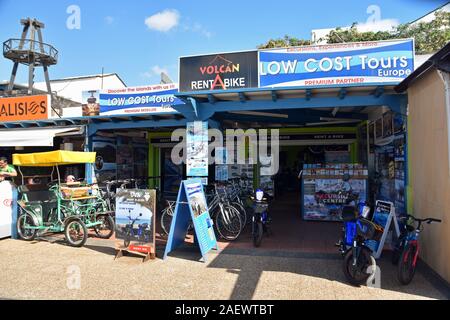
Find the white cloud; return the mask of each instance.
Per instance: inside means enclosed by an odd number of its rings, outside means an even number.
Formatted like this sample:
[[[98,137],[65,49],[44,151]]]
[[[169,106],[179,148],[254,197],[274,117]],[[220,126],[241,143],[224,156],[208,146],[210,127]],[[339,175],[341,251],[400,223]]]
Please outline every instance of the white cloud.
[[[142,74],[143,77],[148,78],[159,77],[163,72],[167,74],[168,74],[168,68],[159,66],[160,65],[154,65],[154,66],[150,68],[150,70],[143,73]]]
[[[202,25],[199,23],[195,23],[191,25],[188,21],[183,27],[183,30],[186,31],[191,32],[198,33],[205,37],[209,39],[210,38],[212,37],[213,33],[208,30]]]
[[[167,9],[163,11],[150,16],[145,19],[145,23],[149,29],[158,31],[163,32],[167,32],[179,25],[180,15],[178,11],[174,9]]]
[[[104,19],[105,23],[109,25],[113,24],[114,22],[114,17],[110,16],[106,16]]]

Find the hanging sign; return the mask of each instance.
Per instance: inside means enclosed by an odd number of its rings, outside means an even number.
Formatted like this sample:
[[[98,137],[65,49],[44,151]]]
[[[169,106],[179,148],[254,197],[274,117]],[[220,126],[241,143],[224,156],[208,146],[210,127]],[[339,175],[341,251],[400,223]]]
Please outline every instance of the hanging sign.
[[[208,122],[195,121],[197,122],[191,122],[187,124],[187,131],[186,142],[187,156],[186,160],[187,174],[188,177],[208,177],[208,151],[209,153],[208,144]]]
[[[99,96],[100,104],[100,115],[118,115],[129,114],[152,113],[174,113],[178,112],[171,107],[185,103],[173,95],[178,92],[178,84],[159,84],[155,85],[136,87],[130,87],[118,89],[109,89],[101,91]]]
[[[258,65],[257,61],[258,57],[257,51],[247,51],[249,52],[225,53],[200,56],[184,57],[180,57],[180,92],[221,90],[252,88],[258,87]]]
[[[196,240],[195,243],[199,248],[204,262],[207,262],[207,253],[213,249],[219,250],[213,226],[213,222],[210,216],[201,179],[190,179],[182,182],[179,191],[175,211],[173,215],[172,221],[167,244],[165,250],[164,259],[166,259],[168,254],[184,244],[187,230],[191,221],[193,222]]]
[[[311,87],[332,86],[340,87],[348,85],[373,85],[389,83],[398,84],[414,71],[414,44],[413,39],[367,42],[359,42],[308,46],[277,49],[259,50],[259,75],[260,87],[278,87],[301,86]]]

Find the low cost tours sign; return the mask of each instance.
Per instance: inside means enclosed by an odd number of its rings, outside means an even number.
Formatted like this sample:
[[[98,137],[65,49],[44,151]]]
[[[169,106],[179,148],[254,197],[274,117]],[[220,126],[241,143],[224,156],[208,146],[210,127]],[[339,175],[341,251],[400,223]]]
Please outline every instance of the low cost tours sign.
[[[173,95],[178,92],[178,84],[158,84],[160,85],[155,85],[135,87],[131,87],[119,89],[110,89],[101,91],[99,96],[100,104],[100,115],[118,115],[129,114],[152,113],[176,113],[177,111],[171,107],[185,103]]]
[[[228,53],[188,57],[180,57],[180,92],[223,90],[249,88],[258,87],[258,56],[257,51],[247,51],[249,52]]]
[[[259,51],[259,77],[260,87],[272,87],[309,86],[313,87],[328,86],[363,85],[386,83],[399,83],[414,71],[414,44],[412,39],[405,40],[364,42],[334,44],[264,50]]]
[[[18,121],[35,120],[39,120],[48,119],[48,113],[49,105],[51,100],[49,95],[36,95],[34,96],[27,96],[4,98],[0,98],[0,122]]]

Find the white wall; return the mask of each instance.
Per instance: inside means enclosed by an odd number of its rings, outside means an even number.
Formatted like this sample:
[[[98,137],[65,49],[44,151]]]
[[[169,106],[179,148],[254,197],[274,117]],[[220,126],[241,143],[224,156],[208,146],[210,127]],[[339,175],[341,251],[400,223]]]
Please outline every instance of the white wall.
[[[100,74],[96,76],[83,78],[70,78],[59,80],[55,80],[51,81],[51,88],[53,92],[57,92],[57,95],[77,102],[82,103],[82,92],[92,90],[98,90],[102,89],[102,78]],[[103,76],[103,89],[118,89],[126,87],[118,77],[117,75],[113,74],[109,74]],[[45,82],[38,82],[40,83],[35,83],[34,87],[41,90],[46,90],[46,86]]]

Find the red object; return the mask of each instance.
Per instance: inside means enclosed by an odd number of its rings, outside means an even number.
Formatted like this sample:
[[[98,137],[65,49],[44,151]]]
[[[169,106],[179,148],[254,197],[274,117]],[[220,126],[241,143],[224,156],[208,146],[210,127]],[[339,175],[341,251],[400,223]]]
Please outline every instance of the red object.
[[[138,246],[130,245],[128,249],[130,250],[128,251],[133,251],[141,253],[151,253],[151,247],[145,246]]]

